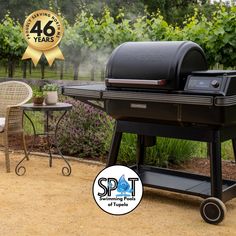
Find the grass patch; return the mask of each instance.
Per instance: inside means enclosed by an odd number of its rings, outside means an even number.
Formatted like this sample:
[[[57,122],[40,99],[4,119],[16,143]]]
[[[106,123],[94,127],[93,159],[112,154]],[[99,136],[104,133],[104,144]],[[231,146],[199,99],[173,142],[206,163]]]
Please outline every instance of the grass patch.
[[[45,76],[44,74],[45,79],[61,80],[60,79],[60,69],[58,68],[50,68],[46,66],[45,69]],[[26,78],[29,79],[41,79],[41,69],[38,67],[40,66],[34,67],[32,66],[31,74],[29,74],[29,70],[27,70],[27,73]],[[91,81],[89,69],[88,71],[86,70],[81,69],[80,72],[79,76],[79,80],[90,81]],[[63,80],[73,80],[73,71],[72,67],[68,67],[63,73]],[[19,79],[23,77],[23,72],[21,68],[22,67],[16,67],[14,73],[14,78],[15,78]],[[3,66],[0,66],[0,77],[4,78],[8,77],[8,74],[6,70]],[[101,73],[98,71],[96,71],[95,76],[95,81],[101,81]]]
[[[26,113],[32,121],[35,127],[36,133],[43,133],[44,131],[44,122],[45,116],[44,118],[44,113],[40,112],[35,112],[27,111],[27,113]],[[24,116],[24,128],[26,135],[32,135],[34,134],[32,125],[26,116]]]

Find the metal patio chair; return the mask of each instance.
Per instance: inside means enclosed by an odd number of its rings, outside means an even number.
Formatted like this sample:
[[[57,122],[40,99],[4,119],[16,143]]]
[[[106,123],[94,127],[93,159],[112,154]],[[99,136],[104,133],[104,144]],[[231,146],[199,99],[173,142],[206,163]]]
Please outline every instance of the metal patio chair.
[[[0,85],[0,144],[4,146],[5,153],[6,171],[10,172],[9,144],[9,137],[12,135],[19,135],[26,157],[27,155],[26,146],[25,142],[23,126],[23,111],[20,106],[30,100],[32,96],[32,90],[30,86],[25,83],[17,81],[9,81],[7,82],[1,82]]]

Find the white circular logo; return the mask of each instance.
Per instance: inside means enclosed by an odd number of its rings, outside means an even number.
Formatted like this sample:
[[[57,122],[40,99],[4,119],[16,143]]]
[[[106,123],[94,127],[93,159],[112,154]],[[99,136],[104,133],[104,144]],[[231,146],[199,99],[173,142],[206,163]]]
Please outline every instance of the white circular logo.
[[[93,185],[93,195],[96,202],[99,207],[106,212],[110,214],[117,215],[121,215],[126,214],[130,212],[136,208],[140,202],[142,198],[143,192],[143,186],[141,181],[138,175],[131,169],[125,166],[117,165],[106,168],[99,173],[95,179]]]

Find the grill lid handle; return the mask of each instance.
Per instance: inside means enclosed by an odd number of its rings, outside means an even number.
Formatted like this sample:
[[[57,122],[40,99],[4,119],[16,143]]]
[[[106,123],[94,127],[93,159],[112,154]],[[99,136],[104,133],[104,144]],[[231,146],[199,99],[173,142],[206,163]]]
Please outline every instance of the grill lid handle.
[[[118,79],[106,78],[106,85],[137,85],[143,85],[160,86],[165,86],[166,84],[166,80],[146,80],[130,79]]]

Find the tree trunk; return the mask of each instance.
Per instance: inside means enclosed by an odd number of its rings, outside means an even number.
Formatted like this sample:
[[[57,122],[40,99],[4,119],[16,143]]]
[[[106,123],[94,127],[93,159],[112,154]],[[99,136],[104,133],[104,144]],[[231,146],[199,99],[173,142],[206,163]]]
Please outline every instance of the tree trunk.
[[[5,74],[9,73],[8,72],[8,67],[7,63],[4,64],[5,68]]]
[[[8,76],[9,78],[13,78],[13,72],[14,64],[14,60],[10,58],[8,60]]]
[[[11,78],[12,77],[11,70],[11,61],[12,60],[8,59],[8,78]]]
[[[12,63],[12,79],[14,77],[15,71],[16,62],[13,58]]]
[[[31,76],[32,70],[32,61],[30,59],[29,64],[29,73]]]
[[[27,61],[23,61],[23,78],[25,79],[26,78],[27,68]]]
[[[74,63],[74,80],[78,80],[79,78],[79,63]]]
[[[94,81],[95,79],[95,67],[96,66],[92,65],[91,74],[91,81]]]
[[[64,73],[67,74],[69,69],[70,69],[71,65],[71,63],[68,63],[66,60],[65,63]]]
[[[105,69],[103,67],[101,70],[101,81],[104,81],[105,77]]]
[[[64,69],[64,62],[61,62],[60,65],[60,80],[63,80],[63,77],[64,73],[63,75]]]
[[[45,66],[44,62],[41,62],[41,79],[44,79],[45,77]]]

